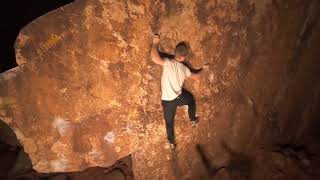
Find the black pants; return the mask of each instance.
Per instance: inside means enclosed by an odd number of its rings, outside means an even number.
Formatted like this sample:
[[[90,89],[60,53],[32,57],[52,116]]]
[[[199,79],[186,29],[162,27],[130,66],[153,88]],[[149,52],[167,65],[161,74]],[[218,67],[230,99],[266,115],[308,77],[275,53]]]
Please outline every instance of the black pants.
[[[194,96],[189,92],[183,89],[181,94],[178,97],[171,101],[166,101],[162,100],[162,106],[163,108],[165,121],[166,125],[167,137],[170,143],[174,143],[175,142],[174,131],[174,119],[177,107],[178,106],[188,105],[188,113],[190,121],[192,121],[196,120],[195,114],[196,110],[196,106]]]

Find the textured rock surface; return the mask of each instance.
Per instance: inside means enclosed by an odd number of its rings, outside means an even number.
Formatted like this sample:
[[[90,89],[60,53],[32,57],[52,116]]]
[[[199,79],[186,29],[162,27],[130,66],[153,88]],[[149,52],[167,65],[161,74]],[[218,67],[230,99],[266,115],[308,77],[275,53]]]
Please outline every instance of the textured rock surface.
[[[130,154],[139,141],[139,135],[144,128],[142,122],[146,114],[147,92],[143,85],[151,76],[140,71],[146,71],[149,62],[148,55],[149,41],[148,36],[141,36],[141,32],[148,35],[150,28],[148,23],[141,5],[130,4],[131,11],[126,10],[126,4],[122,3],[103,1],[77,1],[77,2],[48,14],[32,23],[21,33],[17,45],[17,58],[19,63],[28,62],[23,65],[3,74],[1,78],[1,99],[3,107],[1,113],[5,122],[12,126],[18,138],[31,158],[35,169],[42,172],[63,171],[76,171],[91,166],[109,166],[116,160],[126,155]]]
[[[318,135],[315,129],[319,115],[315,110],[320,104],[320,91],[317,50],[320,38],[319,29],[319,4],[315,1],[298,0],[287,2],[262,0],[188,1],[161,1],[152,2],[140,0],[124,1],[109,1],[79,0],[73,3],[41,17],[24,28],[16,43],[17,62],[20,66],[2,74],[0,78],[1,118],[13,128],[18,138],[31,158],[34,168],[42,172],[75,171],[92,166],[108,166],[118,159],[133,152],[134,173],[137,179],[192,179],[198,177],[205,179],[208,175],[196,147],[198,143],[209,160],[216,166],[229,166],[216,174],[223,179],[239,179],[244,178],[263,179],[270,171],[273,144],[282,143],[307,144],[317,149],[314,139]],[[161,68],[151,63],[149,56],[151,37],[151,32],[159,32],[161,36],[161,51],[171,52],[177,42],[184,40],[189,42],[193,51],[188,61],[196,68],[209,63],[209,71],[205,71],[199,81],[186,81],[186,88],[194,93],[198,106],[197,112],[201,119],[200,125],[194,129],[190,127],[185,108],[178,108],[176,119],[177,150],[173,152],[166,149],[165,129],[160,102],[160,80]]]

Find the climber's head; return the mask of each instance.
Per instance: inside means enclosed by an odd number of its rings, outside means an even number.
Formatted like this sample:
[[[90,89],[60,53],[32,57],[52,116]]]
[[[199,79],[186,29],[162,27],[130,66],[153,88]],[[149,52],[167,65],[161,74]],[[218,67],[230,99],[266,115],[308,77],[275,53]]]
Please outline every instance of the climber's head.
[[[186,57],[189,53],[189,49],[190,49],[188,44],[185,42],[183,41],[177,44],[174,52],[175,58],[177,61],[182,62],[184,61]]]

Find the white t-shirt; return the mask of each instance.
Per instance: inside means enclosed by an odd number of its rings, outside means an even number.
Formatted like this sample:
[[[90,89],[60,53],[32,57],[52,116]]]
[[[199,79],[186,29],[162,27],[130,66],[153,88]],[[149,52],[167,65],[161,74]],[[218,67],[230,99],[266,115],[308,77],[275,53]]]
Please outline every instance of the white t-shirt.
[[[182,88],[185,78],[190,76],[191,74],[190,69],[182,63],[179,62],[174,59],[171,60],[167,58],[164,59],[163,70],[161,80],[161,93],[162,91],[161,99],[163,100],[170,101],[174,99],[181,94],[182,90]]]

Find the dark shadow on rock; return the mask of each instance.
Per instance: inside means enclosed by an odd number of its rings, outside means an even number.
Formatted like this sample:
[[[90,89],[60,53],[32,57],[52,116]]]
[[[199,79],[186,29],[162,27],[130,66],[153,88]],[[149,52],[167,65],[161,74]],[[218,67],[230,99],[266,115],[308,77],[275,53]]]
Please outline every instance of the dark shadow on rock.
[[[314,32],[315,27],[319,21],[320,14],[319,12],[320,4],[318,0],[312,0],[309,5],[306,18],[305,17],[304,23],[301,27],[299,34],[299,36],[296,42],[293,55],[290,60],[288,64],[288,73],[291,79],[292,78],[293,78],[297,72],[298,71],[299,63],[301,56],[302,56],[305,49],[308,48],[309,41],[312,36]]]
[[[276,144],[273,148],[273,153],[276,153],[281,156],[285,159],[287,163],[289,162],[293,163],[298,166],[300,170],[304,172],[304,174],[312,176],[319,177],[320,176],[319,167],[320,158],[319,157],[316,153],[310,151],[310,150],[307,146],[303,145],[291,144]]]
[[[229,147],[224,141],[222,144],[222,145],[225,150],[230,156],[229,162],[227,166],[227,170],[231,177],[231,179],[244,179],[248,180],[252,179],[251,174],[252,176],[252,162],[250,158],[246,155],[242,153],[238,152],[237,152]]]
[[[10,126],[0,119],[0,142],[4,144],[6,144],[13,148],[19,148],[21,146],[19,141],[18,141],[17,137],[14,132],[11,128]]]
[[[54,173],[39,173],[32,169],[32,170],[26,173],[20,174],[6,178],[6,179],[15,180],[66,180],[77,179],[94,180],[98,179],[111,180],[133,180],[134,178],[132,170],[132,164],[131,155],[129,155],[116,161],[112,166],[106,168],[102,167],[91,167],[86,169],[86,170],[75,172],[68,172],[62,173],[58,172]]]
[[[1,9],[0,13],[1,21],[0,30],[1,28],[0,35],[1,39],[0,48],[0,60],[1,58],[0,67],[0,73],[15,67],[17,66],[15,55],[14,45],[15,41],[18,36],[21,29],[26,25],[31,22],[35,19],[43,15],[48,12],[58,8],[74,1],[75,0],[34,0],[30,1],[14,0],[5,0],[1,2]]]
[[[104,173],[108,174],[109,173],[113,171],[119,170],[117,171],[119,171],[125,176],[126,180],[133,180],[134,178],[133,172],[132,169],[132,162],[131,155],[128,156],[119,160],[113,165],[105,170]]]
[[[179,161],[177,149],[178,148],[171,150],[171,158],[169,162],[170,163],[173,174],[174,175],[176,179],[181,179],[182,175],[181,169],[179,165]]]
[[[214,163],[214,160],[210,159],[208,155],[202,146],[198,144],[197,143],[196,148],[201,158],[203,164],[207,171],[208,175],[209,178],[213,178],[220,170],[225,169],[231,179],[235,179],[239,180],[244,179],[249,180],[251,179],[252,163],[249,157],[241,153],[239,153],[233,150],[224,143],[222,143],[222,145],[227,153],[231,156],[227,164],[218,166],[218,165]]]
[[[206,153],[204,149],[201,145],[197,144],[196,147],[197,150],[201,158],[203,164],[207,171],[209,178],[214,176],[217,172],[225,168],[227,167],[225,166],[219,166],[213,165],[215,164],[211,161],[210,160]]]
[[[1,120],[0,121],[0,174],[0,179],[5,179],[13,175],[20,174],[28,172],[32,170],[32,164],[30,159],[27,153],[25,153],[23,148],[20,144],[14,132],[6,123]]]

